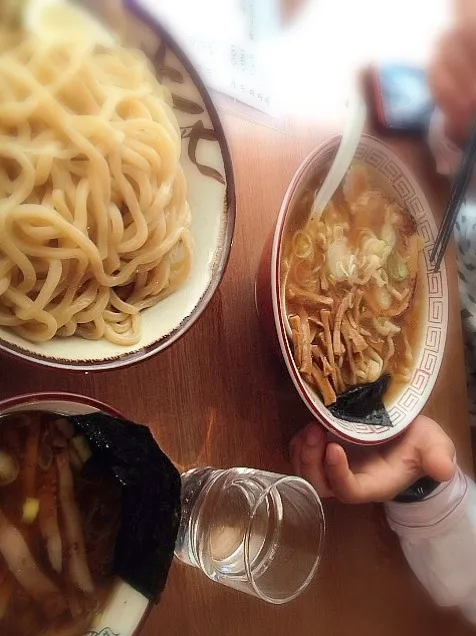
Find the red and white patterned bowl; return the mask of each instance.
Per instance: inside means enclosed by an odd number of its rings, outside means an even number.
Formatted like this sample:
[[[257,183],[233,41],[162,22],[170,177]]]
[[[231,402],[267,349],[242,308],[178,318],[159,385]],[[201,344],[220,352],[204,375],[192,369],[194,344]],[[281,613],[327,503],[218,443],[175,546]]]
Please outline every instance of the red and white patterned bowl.
[[[356,154],[356,160],[370,166],[385,179],[389,189],[416,219],[418,235],[424,240],[424,250],[420,256],[419,271],[420,292],[424,303],[421,344],[416,353],[416,361],[411,381],[408,385],[404,385],[387,406],[393,427],[383,427],[345,421],[336,417],[325,407],[317,393],[302,378],[294,361],[291,345],[285,331],[280,267],[283,240],[292,210],[312,177],[329,165],[337,151],[341,136],[332,138],[314,150],[302,163],[288,187],[277,221],[274,233],[263,253],[257,281],[256,296],[258,312],[269,330],[276,333],[280,351],[293,382],[302,399],[316,419],[334,433],[345,440],[365,445],[378,444],[397,437],[422,410],[435,384],[442,361],[446,339],[448,316],[448,292],[446,270],[443,263],[439,272],[434,272],[429,257],[436,237],[437,229],[428,201],[414,176],[398,156],[384,143],[368,135],[363,135]]]

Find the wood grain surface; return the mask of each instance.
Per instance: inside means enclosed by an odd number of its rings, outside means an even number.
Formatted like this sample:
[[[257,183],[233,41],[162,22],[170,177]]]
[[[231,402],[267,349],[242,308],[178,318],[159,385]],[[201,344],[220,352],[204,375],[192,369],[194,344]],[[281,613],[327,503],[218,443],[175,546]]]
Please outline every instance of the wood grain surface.
[[[41,390],[62,390],[85,394],[103,400],[133,420],[149,424],[161,446],[181,469],[199,465],[257,467],[284,473],[291,472],[287,449],[291,435],[310,419],[280,362],[268,351],[255,309],[254,281],[263,244],[275,221],[286,188],[298,164],[317,143],[336,130],[336,124],[322,121],[296,123],[289,119],[282,131],[242,116],[233,105],[221,109],[234,160],[238,194],[237,225],[230,263],[219,290],[199,322],[173,347],[153,359],[123,371],[89,375],[42,370],[4,358],[0,361],[0,397]],[[414,636],[441,635],[461,636],[475,633],[454,613],[434,608],[404,561],[395,536],[388,530],[380,506],[343,506],[331,501],[324,505],[328,526],[324,557],[317,579],[300,599],[284,607],[274,607],[208,581],[200,572],[175,562],[161,604],[152,611],[143,628],[142,636],[266,636],[313,635],[338,636]],[[455,439],[461,464],[470,471],[470,448],[455,256],[452,248],[447,257],[451,301],[448,339],[443,367],[426,412],[436,418]],[[432,162],[423,144],[401,140],[390,143],[416,174],[439,220],[447,194],[447,184],[434,176]]]

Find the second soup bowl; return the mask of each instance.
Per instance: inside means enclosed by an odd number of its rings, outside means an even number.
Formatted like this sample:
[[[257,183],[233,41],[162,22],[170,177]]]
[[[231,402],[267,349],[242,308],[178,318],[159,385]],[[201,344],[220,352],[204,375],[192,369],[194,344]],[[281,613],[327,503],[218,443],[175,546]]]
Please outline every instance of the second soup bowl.
[[[147,617],[152,606],[146,598],[124,581],[117,577],[107,602],[95,620],[94,625],[85,635],[96,634],[113,634],[117,636],[137,636],[143,623]],[[35,393],[22,395],[0,401],[0,420],[15,413],[36,412],[42,412],[65,416],[82,415],[99,412],[115,417],[120,417],[119,413],[113,408],[86,396],[57,392],[49,393]]]

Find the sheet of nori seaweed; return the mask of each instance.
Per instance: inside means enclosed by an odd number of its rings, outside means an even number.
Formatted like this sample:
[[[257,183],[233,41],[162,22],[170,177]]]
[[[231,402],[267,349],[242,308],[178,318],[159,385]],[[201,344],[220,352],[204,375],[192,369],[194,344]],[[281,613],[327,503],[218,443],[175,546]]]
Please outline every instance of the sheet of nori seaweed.
[[[147,427],[101,413],[72,416],[68,418],[87,438],[91,446],[93,466],[97,470],[111,471],[122,485],[122,520],[116,543],[114,559],[114,572],[125,581],[150,600],[157,603],[165,586],[174,551],[180,518],[180,503],[181,487],[180,474],[159,447]]]
[[[339,396],[334,404],[328,407],[334,416],[344,420],[355,422],[361,422],[370,425],[392,427],[393,425],[383,402],[383,397],[388,387],[391,377],[388,375],[384,375],[375,382],[357,386],[351,388]]]

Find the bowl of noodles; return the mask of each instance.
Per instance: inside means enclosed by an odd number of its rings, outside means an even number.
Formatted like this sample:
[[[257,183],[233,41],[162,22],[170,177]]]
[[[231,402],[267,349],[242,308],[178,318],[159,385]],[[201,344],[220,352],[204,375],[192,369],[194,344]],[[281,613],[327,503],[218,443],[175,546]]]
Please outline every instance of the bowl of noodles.
[[[170,346],[198,319],[216,290],[226,267],[234,229],[235,197],[231,160],[221,124],[208,92],[193,67],[169,35],[149,16],[137,10],[134,2],[88,3],[100,13],[95,16],[65,0],[32,0],[28,3],[7,3],[0,13],[0,213],[0,350],[35,363],[74,370],[100,370],[121,367],[140,361]],[[24,7],[24,13],[11,18],[8,6]]]
[[[112,408],[84,396],[62,393],[40,393],[14,397],[0,403],[0,632],[9,636],[84,636],[88,634],[131,636],[137,634],[153,602],[157,601],[165,584],[174,548],[180,506],[180,476],[158,448],[154,449],[162,466],[158,474],[161,489],[170,495],[156,494],[156,527],[152,533],[163,538],[150,555],[146,530],[134,521],[134,531],[140,536],[138,552],[127,555],[135,539],[129,536],[125,546],[121,536],[129,495],[124,489],[124,485],[103,462],[106,455],[95,446],[94,436],[75,426],[74,422],[85,422],[89,418],[110,418],[116,431],[116,423],[124,422]],[[122,570],[132,572],[137,561],[144,560],[148,573],[140,585],[117,572],[118,553],[124,553],[134,567]],[[134,476],[133,492],[137,495],[138,483]],[[100,433],[108,435],[106,427]],[[146,429],[134,424],[135,429]]]
[[[448,292],[445,266],[435,273],[429,257],[436,235],[436,227],[428,201],[413,175],[395,153],[378,139],[363,135],[351,167],[329,204],[319,216],[309,217],[313,199],[337,151],[340,137],[331,139],[315,150],[305,159],[288,188],[273,235],[263,254],[257,285],[258,311],[267,323],[273,322],[280,350],[297,391],[313,415],[331,431],[344,439],[362,444],[380,443],[398,436],[422,410],[434,386],[443,357],[448,319]]]

